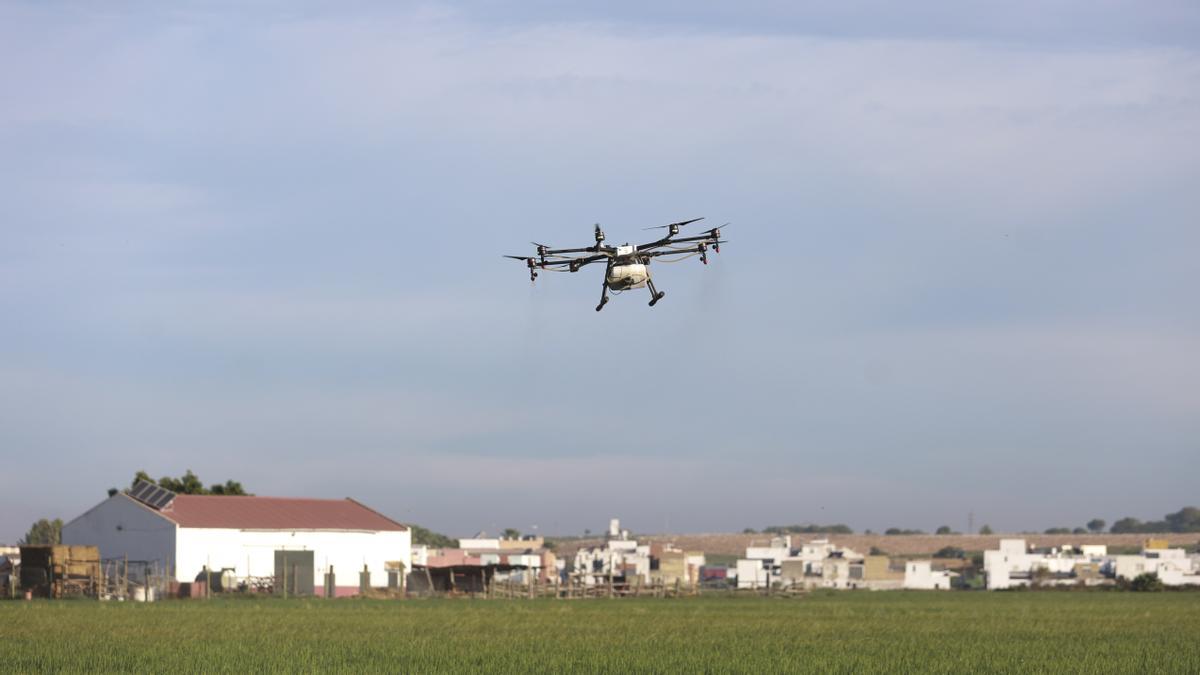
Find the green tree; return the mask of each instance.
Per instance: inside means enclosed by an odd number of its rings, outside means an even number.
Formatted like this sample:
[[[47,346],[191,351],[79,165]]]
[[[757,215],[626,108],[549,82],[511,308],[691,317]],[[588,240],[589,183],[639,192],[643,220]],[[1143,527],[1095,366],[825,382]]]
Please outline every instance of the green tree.
[[[938,558],[950,558],[961,559],[966,557],[966,553],[964,549],[952,546],[946,546],[934,553],[933,557]]]
[[[1169,531],[1183,533],[1200,532],[1200,509],[1193,507],[1185,507],[1179,511],[1165,516],[1165,521],[1169,527]]]
[[[983,525],[979,531],[979,535],[990,535],[994,534],[992,528],[987,524]]]
[[[197,476],[193,473],[191,469],[188,469],[183,476],[177,479],[169,476],[165,476],[159,479],[158,485],[179,494],[199,495],[208,494],[209,492]]]
[[[52,521],[45,519],[41,519],[34,523],[25,537],[18,542],[21,545],[56,545],[61,543],[61,532],[63,524],[62,520],[57,518]]]
[[[745,534],[757,534],[757,530],[753,528],[748,527],[743,529],[742,533]]]
[[[410,531],[413,545],[423,545],[435,548],[458,548],[458,540],[416,525],[408,525]]]
[[[131,483],[131,488],[141,481],[155,484],[178,494],[238,496],[249,495],[239,481],[228,480],[223,484],[217,483],[206,489],[204,484],[192,470],[188,469],[183,476],[176,478],[165,476],[157,480],[152,479],[146,471],[142,470],[137,471]],[[109,489],[110,496],[115,493],[113,489]]]
[[[1086,526],[1088,530],[1094,533],[1102,533],[1107,523],[1104,519],[1096,518],[1087,522]]]
[[[939,526],[935,532],[935,534],[940,535],[949,535],[953,533],[951,528],[947,525]]]
[[[505,528],[502,533],[501,537],[508,539],[519,539],[521,535],[520,531],[514,528]]]
[[[215,495],[234,496],[240,496],[247,495],[241,483],[233,480],[228,480],[223,484],[215,484],[211,486],[209,490],[211,494]]]
[[[1134,533],[1142,531],[1143,525],[1139,519],[1131,517],[1125,517],[1114,522],[1109,531],[1114,534],[1127,533]]]
[[[1067,534],[1071,534],[1071,529],[1066,527],[1053,527],[1045,530],[1044,534],[1052,535]]]

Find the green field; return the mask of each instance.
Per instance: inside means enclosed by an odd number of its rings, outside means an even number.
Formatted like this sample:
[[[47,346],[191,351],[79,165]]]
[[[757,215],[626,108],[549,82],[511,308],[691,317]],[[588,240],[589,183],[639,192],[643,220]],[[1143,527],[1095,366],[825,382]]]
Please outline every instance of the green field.
[[[1015,593],[845,592],[815,594],[802,599],[730,598],[499,601],[473,600],[245,600],[173,601],[144,605],[74,601],[0,602],[0,662],[6,672],[116,670],[136,672],[326,670],[354,672],[538,671],[839,672],[885,671],[990,672],[1200,672],[1200,593],[1034,592]]]

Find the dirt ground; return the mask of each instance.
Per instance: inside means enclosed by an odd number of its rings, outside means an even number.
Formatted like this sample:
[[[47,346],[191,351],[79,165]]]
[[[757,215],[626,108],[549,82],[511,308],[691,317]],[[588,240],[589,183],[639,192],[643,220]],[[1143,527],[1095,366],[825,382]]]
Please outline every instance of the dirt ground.
[[[890,555],[899,556],[928,555],[950,545],[969,552],[996,549],[1001,538],[1020,538],[1038,547],[1091,544],[1102,544],[1110,546],[1138,547],[1148,538],[1167,539],[1171,546],[1189,546],[1200,542],[1200,533],[1178,534],[1099,534],[1077,535],[1007,534],[983,535],[891,535],[873,534],[835,535],[791,534],[793,546],[815,539],[828,538],[834,543],[865,554],[874,546]],[[709,554],[743,556],[747,545],[768,545],[772,535],[757,534],[715,533],[711,534],[644,535],[634,536],[641,543],[668,542],[687,551],[699,551]],[[558,540],[557,544],[558,557],[573,557],[575,551],[582,547],[599,545],[603,540],[599,538]]]

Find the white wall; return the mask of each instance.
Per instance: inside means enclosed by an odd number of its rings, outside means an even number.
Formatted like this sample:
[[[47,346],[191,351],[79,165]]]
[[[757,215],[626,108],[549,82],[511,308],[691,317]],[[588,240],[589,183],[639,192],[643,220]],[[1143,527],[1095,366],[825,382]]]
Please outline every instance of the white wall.
[[[62,540],[65,545],[97,545],[102,559],[127,557],[132,561],[158,561],[160,571],[169,571],[175,557],[176,524],[168,519],[124,494],[116,494],[63,526]]]
[[[790,548],[780,547],[747,547],[745,559],[754,560],[771,560],[778,561],[790,556],[791,552]]]
[[[751,559],[739,559],[736,564],[738,588],[764,588],[770,583],[769,571],[763,568],[761,560]]]
[[[952,576],[949,571],[933,571],[931,565],[931,561],[909,561],[905,568],[905,577],[903,585],[904,589],[931,590],[951,590]]]
[[[1155,553],[1158,557],[1151,558],[1146,555],[1119,555],[1113,557],[1113,569],[1117,577],[1131,580],[1143,573],[1154,573],[1165,585],[1200,584],[1200,579],[1193,574],[1193,562],[1182,549],[1173,549],[1179,553],[1167,553],[1171,550],[1152,550],[1145,553]]]
[[[459,539],[459,548],[463,549],[478,550],[500,550],[500,540],[496,538],[486,538],[480,539]]]
[[[176,561],[176,578],[181,581],[193,581],[206,565],[214,572],[227,567],[234,569],[236,577],[274,575],[274,551],[281,550],[314,550],[314,587],[323,587],[324,575],[330,566],[334,567],[337,587],[358,587],[359,574],[365,563],[371,573],[371,587],[383,587],[387,585],[385,562],[400,561],[407,565],[412,560],[410,531],[258,530],[179,528]]]

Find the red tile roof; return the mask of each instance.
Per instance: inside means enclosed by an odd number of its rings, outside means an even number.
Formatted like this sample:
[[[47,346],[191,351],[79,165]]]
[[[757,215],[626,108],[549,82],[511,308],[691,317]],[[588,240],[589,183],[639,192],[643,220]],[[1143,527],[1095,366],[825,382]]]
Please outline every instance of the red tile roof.
[[[351,499],[321,499],[244,496],[179,495],[160,513],[183,527],[203,528],[256,529],[405,531],[407,527]]]

